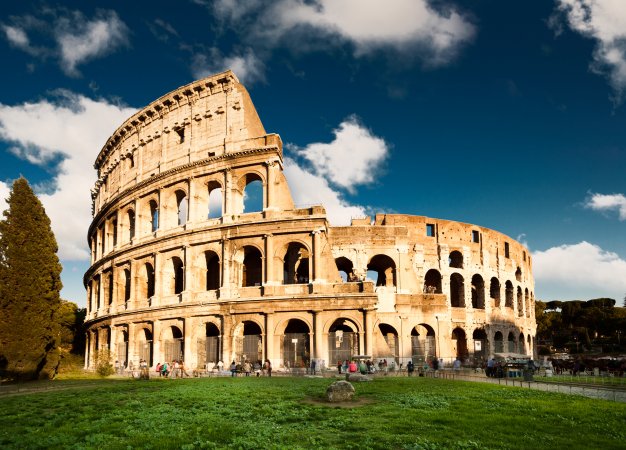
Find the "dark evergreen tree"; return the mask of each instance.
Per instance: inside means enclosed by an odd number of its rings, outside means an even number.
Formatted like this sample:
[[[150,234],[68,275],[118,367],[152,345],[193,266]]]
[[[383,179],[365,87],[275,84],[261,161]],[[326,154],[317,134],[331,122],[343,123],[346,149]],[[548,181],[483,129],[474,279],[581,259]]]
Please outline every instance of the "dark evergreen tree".
[[[43,206],[33,192],[26,179],[20,178],[14,182],[8,201],[8,209],[3,213],[4,218],[0,223],[0,376],[15,379],[51,378],[56,372],[59,360],[58,344],[60,329],[56,319],[56,313],[61,304],[60,297],[61,284],[60,277],[62,268],[56,253],[58,248],[50,223]]]

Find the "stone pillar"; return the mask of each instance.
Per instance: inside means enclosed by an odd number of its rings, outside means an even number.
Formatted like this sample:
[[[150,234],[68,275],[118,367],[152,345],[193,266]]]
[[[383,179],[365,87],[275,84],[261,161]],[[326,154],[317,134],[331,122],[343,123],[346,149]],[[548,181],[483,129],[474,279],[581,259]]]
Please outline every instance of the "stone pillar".
[[[275,160],[270,160],[265,163],[266,167],[266,180],[265,201],[264,210],[273,210],[277,209],[276,203],[275,186],[275,174],[277,163]]]
[[[190,317],[184,319],[184,328],[183,332],[184,344],[184,360],[186,369],[195,368],[197,365],[197,352],[192,352],[193,349],[195,349],[196,345],[194,333],[194,319]]]
[[[221,332],[222,334],[221,345],[222,349],[221,358],[224,363],[225,367],[228,367],[233,358],[233,351],[232,347],[233,337],[232,316],[226,316],[228,317],[221,316],[222,324],[222,328]]]
[[[110,349],[111,355],[113,362],[117,360],[121,365],[122,361],[119,360],[118,355],[117,345],[120,333],[117,326],[110,325],[109,329],[110,335]]]
[[[158,320],[154,320],[152,324],[152,335],[153,339],[152,352],[153,361],[156,363],[159,362],[163,362],[162,359],[163,357],[161,353],[160,342],[161,326],[161,322]]]
[[[88,369],[89,367],[90,360],[91,354],[91,333],[86,331],[85,336],[85,341],[86,345],[85,346],[84,365],[84,369]]]
[[[277,280],[275,280],[274,265],[274,257],[273,238],[273,234],[264,234],[265,242],[265,284],[270,285],[277,284]]]
[[[188,223],[197,223],[199,215],[198,214],[199,203],[197,198],[196,189],[196,184],[193,177],[187,181],[188,187],[188,204],[187,219]]]
[[[223,196],[224,194],[223,203],[223,216],[227,216],[232,215],[235,211],[232,204],[232,172],[230,168],[226,168],[224,172],[224,183]]]
[[[373,323],[374,317],[373,309],[367,307],[364,311],[365,337],[365,354],[373,357]]]
[[[152,297],[152,301],[151,306],[155,306],[159,304],[162,296],[162,290],[163,279],[162,274],[163,272],[161,266],[162,262],[162,258],[161,254],[157,252],[158,253],[154,253],[154,296]]]
[[[267,312],[265,315],[265,330],[263,338],[265,343],[264,347],[264,351],[263,360],[270,359],[273,367],[277,367],[277,361],[276,356],[278,356],[274,354],[274,316],[273,312]]]
[[[320,359],[325,359],[326,355],[323,345],[324,340],[323,339],[323,326],[321,316],[322,311],[318,310],[314,310],[312,313],[313,317],[314,349],[313,353],[318,360],[318,364]]]
[[[313,282],[319,282],[323,281],[321,277],[321,257],[320,230],[316,230],[312,232],[312,246],[313,250],[312,254],[313,270],[312,276],[311,278]]]
[[[231,274],[231,269],[232,259],[230,254],[231,250],[230,240],[226,238],[221,240],[222,255],[221,256],[221,268],[222,272],[221,277],[220,298],[227,298],[231,296],[231,289],[232,285]]]
[[[127,348],[127,352],[128,356],[127,365],[129,365],[130,361],[134,361],[137,359],[136,354],[137,356],[136,347],[136,335],[135,337],[136,329],[136,324],[131,322],[127,324],[128,339]],[[147,364],[151,363],[147,360]]]
[[[184,290],[183,298],[188,297],[189,292],[193,290],[192,282],[193,278],[193,268],[191,250],[189,246],[186,244],[183,248],[183,259],[184,269],[183,292]]]

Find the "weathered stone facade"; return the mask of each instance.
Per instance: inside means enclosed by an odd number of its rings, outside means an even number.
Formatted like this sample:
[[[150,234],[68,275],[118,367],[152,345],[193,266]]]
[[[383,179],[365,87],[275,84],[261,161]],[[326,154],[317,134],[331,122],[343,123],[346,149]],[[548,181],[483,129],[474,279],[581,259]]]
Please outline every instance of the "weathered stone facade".
[[[279,135],[266,133],[248,94],[230,70],[176,89],[139,111],[118,128],[98,155],[95,165],[99,178],[92,192],[94,218],[88,233],[93,263],[84,277],[87,294],[87,338],[86,367],[92,367],[96,349],[110,348],[119,360],[137,364],[142,357],[151,364],[183,357],[189,369],[214,361],[271,360],[275,368],[308,364],[312,358],[329,366],[358,353],[403,363],[431,358],[482,358],[499,351],[533,352],[535,326],[531,255],[521,244],[498,232],[480,226],[420,216],[381,214],[374,218],[355,219],[350,226],[330,227],[323,206],[295,208],[282,168],[282,143]],[[263,193],[257,210],[243,210],[255,183]]]

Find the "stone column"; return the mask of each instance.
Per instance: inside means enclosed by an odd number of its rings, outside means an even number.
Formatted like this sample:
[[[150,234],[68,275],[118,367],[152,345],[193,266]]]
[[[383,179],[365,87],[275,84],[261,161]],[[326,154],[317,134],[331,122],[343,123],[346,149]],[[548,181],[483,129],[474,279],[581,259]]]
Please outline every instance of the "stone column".
[[[183,290],[183,300],[188,300],[190,292],[193,290],[192,279],[193,281],[193,268],[191,250],[189,246],[185,245],[183,248],[184,279]]]
[[[194,333],[194,319],[190,317],[184,319],[184,328],[183,332],[184,344],[184,360],[186,369],[195,368],[197,365],[197,352],[192,352],[196,345]]]
[[[221,298],[226,298],[230,297],[231,293],[232,282],[231,277],[231,264],[232,264],[230,252],[231,250],[230,240],[226,238],[221,240],[222,253],[221,258],[221,268],[222,272],[221,277],[221,286],[219,292]]]
[[[136,358],[137,351],[136,353],[136,339],[135,335],[136,331],[136,323],[129,322],[127,326],[128,337],[127,350],[127,365],[129,365],[130,361],[134,361],[139,358]],[[147,360],[147,364],[151,363]]]
[[[374,314],[372,308],[364,308],[365,338],[365,354],[373,357],[373,326]]]
[[[163,355],[161,353],[160,342],[161,326],[161,322],[158,320],[154,320],[152,324],[152,335],[153,339],[152,352],[153,362],[162,362]]]
[[[314,349],[314,354],[316,359],[318,359],[318,364],[320,359],[325,359],[326,356],[323,345],[324,340],[323,339],[323,326],[321,318],[322,310],[314,310],[312,313],[313,317]]]
[[[197,211],[199,206],[197,197],[196,192],[196,184],[193,177],[187,181],[188,185],[188,204],[187,219],[188,223],[194,223],[198,221],[197,217],[199,216]]]
[[[85,344],[86,342],[85,349],[86,349],[84,357],[84,369],[88,369],[89,367],[90,360],[91,356],[91,333],[86,331],[85,336]]]
[[[162,261],[162,257],[160,253],[156,252],[154,255],[154,296],[152,297],[152,301],[151,306],[155,306],[159,304],[162,296],[163,279],[162,274],[163,272],[161,267]]]
[[[313,267],[312,276],[311,278],[313,282],[319,282],[323,281],[321,277],[321,257],[320,230],[316,230],[312,232],[312,243],[313,253],[312,251]]]
[[[274,353],[274,316],[273,312],[267,312],[265,315],[265,330],[263,338],[265,343],[264,347],[265,353],[264,351],[263,359],[270,359],[274,368],[277,364],[276,356]]]
[[[117,360],[119,364],[123,362],[119,360],[117,347],[119,332],[118,327],[112,325],[109,327],[110,339],[110,351],[113,362]]]
[[[274,193],[275,185],[275,174],[277,163],[275,160],[265,161],[266,169],[266,180],[265,201],[264,210],[273,210],[277,209],[276,205],[275,191]]]
[[[234,213],[234,209],[232,203],[232,172],[230,168],[226,168],[224,172],[223,205],[223,216],[229,216]]]
[[[264,234],[265,242],[265,284],[270,285],[277,284],[277,280],[275,280],[274,265],[273,234]]]

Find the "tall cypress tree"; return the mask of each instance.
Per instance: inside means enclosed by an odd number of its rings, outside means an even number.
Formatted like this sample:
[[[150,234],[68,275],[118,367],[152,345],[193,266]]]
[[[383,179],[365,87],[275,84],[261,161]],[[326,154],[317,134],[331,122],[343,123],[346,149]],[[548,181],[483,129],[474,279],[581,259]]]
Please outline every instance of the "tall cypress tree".
[[[55,374],[60,359],[57,344],[59,337],[59,326],[56,322],[55,313],[60,306],[61,272],[62,268],[57,255],[58,246],[43,206],[32,190],[25,178],[20,178],[14,182],[8,201],[9,208],[3,212],[4,218],[0,223],[0,376],[17,379],[49,378]]]

